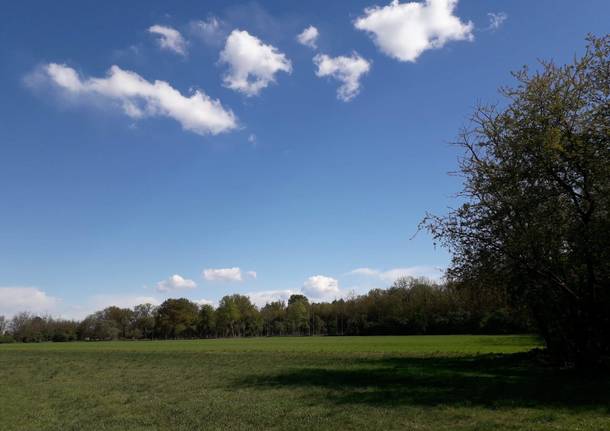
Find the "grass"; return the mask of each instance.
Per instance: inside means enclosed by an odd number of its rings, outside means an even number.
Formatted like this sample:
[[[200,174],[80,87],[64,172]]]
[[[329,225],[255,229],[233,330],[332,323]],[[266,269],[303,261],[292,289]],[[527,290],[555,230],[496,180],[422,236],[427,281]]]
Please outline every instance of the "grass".
[[[22,344],[0,345],[0,430],[137,430],[296,429],[507,430],[610,430],[610,377],[584,376],[539,365],[527,351],[540,345],[535,338],[526,336],[413,336],[409,337],[321,337],[237,339],[183,341]]]

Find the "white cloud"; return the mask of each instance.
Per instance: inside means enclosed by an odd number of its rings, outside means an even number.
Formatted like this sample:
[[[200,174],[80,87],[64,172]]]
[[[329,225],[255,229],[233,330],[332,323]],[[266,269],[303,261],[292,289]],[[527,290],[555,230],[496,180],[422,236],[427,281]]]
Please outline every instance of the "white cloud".
[[[205,269],[202,273],[203,278],[208,281],[222,281],[239,282],[243,281],[246,277],[254,279],[256,278],[257,274],[255,271],[248,271],[244,274],[239,267],[232,267],[230,268],[219,268],[215,269],[211,268]]]
[[[17,313],[24,311],[43,314],[55,312],[56,308],[59,303],[59,299],[48,295],[47,293],[37,288],[31,287],[0,287],[0,315],[4,315],[10,317]]]
[[[170,27],[158,25],[153,25],[148,30],[148,32],[159,36],[158,40],[159,46],[163,49],[169,50],[184,56],[187,54],[186,42],[180,33],[180,32]]]
[[[301,289],[304,294],[310,298],[315,299],[327,299],[331,300],[341,296],[338,280],[322,275],[316,275],[308,278]]]
[[[310,26],[303,30],[297,37],[297,41],[301,44],[305,46],[315,49],[317,48],[316,42],[319,35],[319,30],[315,27],[310,25]]]
[[[226,41],[225,46],[220,55],[220,62],[228,65],[229,69],[223,78],[224,84],[227,88],[240,92],[248,96],[253,96],[258,94],[271,83],[275,81],[275,74],[282,71],[291,74],[292,68],[290,60],[273,46],[264,44],[261,40],[251,35],[247,31],[233,30]]]
[[[156,290],[162,292],[167,292],[175,290],[189,289],[193,289],[197,287],[196,283],[190,279],[186,279],[176,273],[170,277],[157,283]]]
[[[316,75],[319,77],[325,77],[329,76],[343,83],[337,90],[337,97],[343,101],[349,101],[359,93],[360,89],[360,80],[363,75],[369,72],[370,68],[370,63],[355,52],[350,57],[345,56],[331,57],[324,54],[319,54],[314,57],[314,63],[317,67]]]
[[[35,74],[25,78],[31,84],[39,84],[41,79],[48,81],[68,94],[77,97],[101,99],[117,103],[121,106],[125,114],[134,119],[159,116],[169,117],[179,122],[184,129],[201,135],[227,132],[237,127],[237,120],[232,111],[224,109],[219,100],[213,100],[201,91],[196,91],[189,97],[184,96],[165,81],[157,80],[151,83],[134,72],[124,70],[114,64],[104,78],[81,78],[74,69],[65,65],[50,63]]]
[[[191,32],[202,40],[206,44],[214,46],[219,45],[226,39],[228,32],[226,28],[226,23],[212,15],[205,20],[199,20],[190,23]]]
[[[299,291],[291,290],[277,290],[273,291],[268,291],[252,292],[246,294],[255,305],[259,307],[262,307],[268,303],[276,301],[287,301],[291,295],[300,293]]]
[[[439,267],[427,266],[415,266],[409,267],[395,268],[384,271],[366,267],[354,269],[347,274],[377,278],[386,283],[392,283],[398,279],[404,277],[423,277],[438,281],[443,275],[443,269]]]
[[[474,27],[472,22],[463,22],[453,14],[459,0],[427,0],[423,2],[413,2],[401,3],[397,0],[393,0],[390,4],[384,7],[377,6],[365,9],[364,15],[356,20],[354,24],[356,28],[370,33],[376,45],[386,54],[401,61],[409,61],[414,62],[426,49],[441,48],[449,41],[474,40],[472,32]]]
[[[487,14],[489,18],[489,25],[488,29],[491,30],[495,30],[499,29],[508,18],[508,16],[505,12],[501,12],[495,13],[492,12]]]

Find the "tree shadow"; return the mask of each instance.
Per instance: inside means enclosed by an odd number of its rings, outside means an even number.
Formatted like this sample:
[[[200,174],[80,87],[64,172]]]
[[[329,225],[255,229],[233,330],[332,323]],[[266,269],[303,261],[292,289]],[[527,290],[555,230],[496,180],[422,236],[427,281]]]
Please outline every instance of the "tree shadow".
[[[297,368],[287,372],[263,375],[252,375],[235,383],[240,386],[254,386],[258,388],[279,388],[284,387],[310,389],[318,388],[323,391],[307,391],[313,397],[321,397],[327,402],[339,404],[364,404],[389,407],[407,405],[437,406],[442,405],[480,406],[492,408],[511,407],[534,407],[551,406],[577,410],[600,409],[610,412],[610,376],[585,374],[545,366],[536,362],[531,354],[506,354],[463,357],[391,357],[350,360],[339,363],[335,362],[322,366]]]

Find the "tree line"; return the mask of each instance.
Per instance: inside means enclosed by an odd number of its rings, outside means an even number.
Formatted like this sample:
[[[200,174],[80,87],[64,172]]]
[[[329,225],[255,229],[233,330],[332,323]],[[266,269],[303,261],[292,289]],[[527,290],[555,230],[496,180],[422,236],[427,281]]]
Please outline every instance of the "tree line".
[[[304,295],[293,295],[286,301],[275,301],[258,308],[246,295],[234,294],[223,297],[216,308],[209,304],[199,305],[185,298],[168,299],[158,306],[143,304],[130,308],[111,306],[90,315],[80,321],[33,315],[26,312],[19,313],[10,319],[0,316],[0,341],[32,342],[53,341],[140,339],[178,339],[271,336],[441,334],[476,333],[505,333],[530,332],[534,330],[526,312],[510,305],[508,299],[499,292],[489,291],[484,295],[464,287],[445,283],[438,283],[422,278],[400,278],[389,289],[374,289],[363,295],[327,302],[311,302]]]

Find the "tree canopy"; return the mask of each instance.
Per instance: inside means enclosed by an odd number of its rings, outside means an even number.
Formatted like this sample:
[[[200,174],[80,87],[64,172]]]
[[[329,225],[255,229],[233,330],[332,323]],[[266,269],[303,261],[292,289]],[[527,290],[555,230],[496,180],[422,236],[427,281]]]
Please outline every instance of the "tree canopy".
[[[464,180],[461,205],[446,216],[428,216],[425,223],[433,235],[452,251],[454,257],[449,273],[451,280],[478,286],[479,291],[490,287],[505,289],[513,299],[528,306],[551,353],[560,360],[583,366],[600,363],[610,352],[610,35],[601,38],[589,37],[585,55],[564,66],[543,61],[540,71],[532,73],[526,68],[514,73],[518,83],[515,87],[501,89],[508,102],[505,106],[483,106],[474,111],[473,126],[463,132],[458,143],[465,150],[458,169]]]

